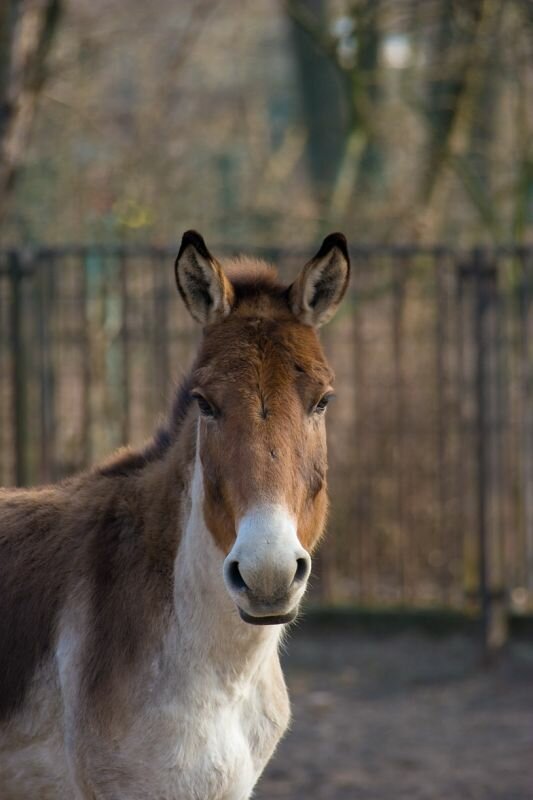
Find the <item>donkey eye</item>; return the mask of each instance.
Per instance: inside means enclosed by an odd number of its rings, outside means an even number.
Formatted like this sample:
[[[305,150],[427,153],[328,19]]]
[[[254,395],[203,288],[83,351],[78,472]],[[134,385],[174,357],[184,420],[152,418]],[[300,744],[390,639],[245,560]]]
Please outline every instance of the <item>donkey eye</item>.
[[[213,418],[216,416],[216,412],[213,406],[208,402],[204,396],[198,393],[193,393],[192,397],[193,396],[197,403],[200,411],[201,415],[207,418]]]
[[[317,414],[323,414],[327,408],[329,401],[333,398],[334,394],[330,392],[324,395],[319,401],[314,408],[313,412]]]

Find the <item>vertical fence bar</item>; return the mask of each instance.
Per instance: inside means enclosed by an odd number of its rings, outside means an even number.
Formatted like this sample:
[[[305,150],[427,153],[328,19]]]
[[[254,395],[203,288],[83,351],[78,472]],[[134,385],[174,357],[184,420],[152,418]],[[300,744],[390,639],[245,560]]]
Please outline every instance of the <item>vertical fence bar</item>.
[[[169,383],[169,369],[168,328],[168,295],[166,275],[166,256],[154,251],[152,255],[154,316],[153,335],[153,348],[154,362],[156,374],[157,402],[165,407],[168,399],[167,395]]]
[[[480,251],[474,253],[473,267],[476,277],[475,333],[477,349],[476,356],[476,421],[477,425],[476,438],[476,451],[478,475],[477,496],[479,563],[479,586],[482,621],[482,631],[484,646],[488,646],[489,637],[490,613],[490,603],[488,582],[487,549],[487,475],[486,436],[487,430],[486,407],[485,331],[486,295],[482,270],[483,266]]]
[[[449,597],[449,587],[450,577],[447,561],[444,556],[449,526],[447,522],[449,511],[449,500],[447,446],[450,429],[449,420],[448,376],[445,359],[447,340],[446,320],[448,308],[448,300],[444,278],[445,263],[442,255],[436,254],[433,264],[435,282],[434,287],[435,318],[434,322],[435,352],[436,446],[436,470],[437,508],[435,514],[436,541],[442,560],[438,572],[440,599],[444,604]]]
[[[87,254],[80,254],[79,263],[80,276],[78,301],[80,310],[80,349],[82,368],[82,383],[81,460],[81,464],[84,469],[91,463],[92,451],[92,401],[91,392],[92,370],[91,360],[92,356],[90,337],[90,324],[88,312],[89,295],[88,286],[88,271]]]
[[[393,302],[391,326],[392,342],[393,372],[394,420],[395,432],[396,504],[396,553],[399,596],[402,603],[406,600],[407,578],[407,551],[408,541],[406,519],[406,419],[404,359],[404,331],[407,275],[408,264],[404,256],[394,255],[392,259],[392,270]]]
[[[464,545],[466,504],[464,486],[462,480],[462,449],[463,445],[462,428],[462,377],[463,373],[462,334],[464,329],[458,265],[455,257],[449,261],[447,275],[450,282],[448,289],[448,307],[447,320],[449,344],[449,365],[450,373],[448,423],[449,467],[449,488],[448,499],[451,503],[452,515],[447,512],[446,527],[446,543],[453,543],[449,553],[453,579],[450,600],[460,604],[464,603],[462,578],[464,573],[462,560]]]
[[[527,590],[533,591],[533,253],[529,252],[524,257],[522,262],[521,301],[521,354],[522,368],[521,372],[522,392],[522,455],[521,476],[523,503],[526,572],[525,583]]]
[[[19,254],[15,251],[11,251],[9,255],[9,274],[11,285],[10,339],[12,364],[12,416],[14,428],[15,468],[15,481],[17,486],[25,486],[28,480],[28,464],[27,441],[28,430],[26,376],[26,362],[25,345],[23,331],[22,286],[23,272]]]
[[[128,260],[125,250],[120,252],[119,275],[121,315],[120,338],[122,379],[121,392],[122,410],[121,433],[121,443],[126,446],[130,440],[130,420],[131,416],[130,409],[130,349],[129,318],[130,314],[129,303],[129,294],[127,274],[128,270]]]
[[[483,385],[477,381],[482,376],[478,372],[478,344],[480,337],[478,330],[477,281],[476,265],[471,257],[458,263],[458,308],[459,314],[458,337],[459,395],[459,418],[460,440],[457,450],[457,470],[461,520],[463,535],[463,590],[467,605],[475,607],[480,599],[480,555],[479,474],[480,454],[478,450],[478,431],[482,422],[479,417],[480,398],[483,394]]]
[[[40,481],[45,482],[51,482],[57,477],[55,473],[55,425],[54,402],[54,377],[52,361],[52,344],[50,331],[52,312],[51,299],[53,292],[53,262],[51,258],[43,258],[39,260],[36,278],[38,287],[36,294],[37,306],[37,318],[39,345],[40,423],[41,449]]]
[[[497,315],[498,296],[496,267],[488,263],[485,254],[480,250],[474,250],[472,265],[475,277],[476,296],[475,319],[476,353],[476,449],[477,471],[477,504],[479,551],[479,579],[483,640],[486,654],[491,655],[505,643],[507,635],[506,610],[499,515],[494,512],[494,505],[500,501],[500,424],[498,404],[498,370]]]
[[[465,487],[466,464],[462,453],[465,442],[465,415],[464,411],[465,393],[465,354],[464,350],[465,336],[464,314],[465,296],[465,288],[462,264],[456,264],[456,283],[455,300],[457,312],[457,330],[455,340],[457,371],[457,403],[456,407],[457,423],[459,434],[457,447],[454,453],[454,489],[457,493],[457,501],[459,512],[459,520],[463,532],[461,557],[463,594],[467,594],[469,577],[467,569],[467,558],[469,533],[467,523],[467,505]]]

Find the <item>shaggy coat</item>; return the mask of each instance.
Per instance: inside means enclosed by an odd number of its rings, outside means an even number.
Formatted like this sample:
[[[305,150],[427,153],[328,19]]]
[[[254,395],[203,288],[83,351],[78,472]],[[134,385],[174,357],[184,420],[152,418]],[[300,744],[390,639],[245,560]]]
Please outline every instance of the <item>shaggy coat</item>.
[[[308,579],[311,552],[323,531],[327,506],[324,414],[333,378],[314,330],[333,315],[346,289],[349,270],[345,237],[332,234],[290,287],[279,285],[273,267],[242,259],[220,267],[197,233],[185,233],[176,265],[177,286],[190,312],[204,327],[202,343],[189,375],[178,392],[168,419],[142,451],[123,450],[94,469],[49,488],[0,491],[0,794],[2,800],[77,798],[81,800],[246,800],[289,722],[289,704],[277,653],[283,624],[293,619]]]

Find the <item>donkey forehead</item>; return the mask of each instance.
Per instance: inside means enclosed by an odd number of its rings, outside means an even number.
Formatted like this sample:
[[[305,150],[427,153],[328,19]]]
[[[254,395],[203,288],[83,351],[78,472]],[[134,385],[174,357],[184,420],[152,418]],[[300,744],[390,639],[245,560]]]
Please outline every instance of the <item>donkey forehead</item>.
[[[279,387],[293,385],[295,380],[304,386],[314,385],[325,386],[332,382],[333,374],[327,363],[314,330],[297,322],[270,320],[251,317],[244,319],[231,319],[215,326],[205,335],[200,359],[194,377],[198,384],[206,386],[213,384],[227,385],[238,382],[242,385],[250,383],[264,390],[270,382],[275,382]]]

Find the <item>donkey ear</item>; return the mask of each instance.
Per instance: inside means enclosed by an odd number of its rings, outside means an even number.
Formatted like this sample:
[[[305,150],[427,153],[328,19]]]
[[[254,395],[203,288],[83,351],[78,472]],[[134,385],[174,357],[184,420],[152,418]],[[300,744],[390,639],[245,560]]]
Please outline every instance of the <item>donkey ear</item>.
[[[335,313],[342,299],[348,284],[350,269],[349,257],[346,239],[342,233],[332,233],[324,239],[321,247],[315,257],[307,263],[296,280],[289,288],[289,299],[292,312],[303,323],[310,326],[319,327],[331,319]]]
[[[195,320],[205,325],[222,319],[230,313],[234,302],[234,294],[232,285],[223,272],[222,268],[209,252],[201,235],[195,231],[191,230],[183,234],[181,245],[175,264],[175,273],[177,286],[186,306]]]

